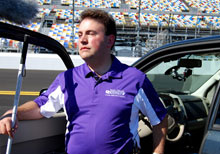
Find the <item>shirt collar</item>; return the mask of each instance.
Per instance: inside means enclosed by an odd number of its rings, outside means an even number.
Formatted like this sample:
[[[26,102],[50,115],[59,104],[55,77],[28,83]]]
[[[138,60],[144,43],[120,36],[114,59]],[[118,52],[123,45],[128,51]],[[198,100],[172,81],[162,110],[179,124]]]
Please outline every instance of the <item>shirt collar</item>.
[[[123,66],[121,62],[113,55],[112,56],[112,60],[113,58],[112,64],[109,70],[109,71],[106,72],[102,77],[102,79],[117,78],[122,78],[122,70],[123,70],[122,66]],[[83,65],[85,76],[85,78],[94,77],[95,75],[96,74],[92,71],[91,70],[85,62]]]
[[[94,74],[94,71],[93,73],[85,62],[83,65],[83,67],[85,78],[88,78],[92,76],[93,78]]]

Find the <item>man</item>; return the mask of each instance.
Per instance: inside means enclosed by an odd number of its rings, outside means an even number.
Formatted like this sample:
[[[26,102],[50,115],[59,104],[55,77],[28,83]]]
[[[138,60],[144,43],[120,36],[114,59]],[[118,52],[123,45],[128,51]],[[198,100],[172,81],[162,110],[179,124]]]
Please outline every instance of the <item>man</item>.
[[[138,127],[138,116],[139,110],[147,116],[153,126],[154,146],[154,153],[163,154],[164,150],[165,138],[167,127],[166,111],[159,99],[156,93],[145,74],[132,67],[126,65],[119,62],[118,59],[111,54],[111,49],[113,48],[116,38],[116,27],[115,22],[111,16],[102,10],[93,9],[91,10],[85,10],[81,15],[81,19],[78,33],[79,37],[78,45],[81,58],[85,61],[85,64],[66,71],[58,75],[47,91],[33,101],[25,103],[18,108],[17,120],[38,119],[44,117],[51,117],[63,107],[67,117],[66,152],[69,154],[131,154],[135,145],[140,146],[137,129]],[[11,118],[6,115],[11,113],[11,110],[4,114],[5,118],[0,121],[0,133],[13,136],[11,129]]]

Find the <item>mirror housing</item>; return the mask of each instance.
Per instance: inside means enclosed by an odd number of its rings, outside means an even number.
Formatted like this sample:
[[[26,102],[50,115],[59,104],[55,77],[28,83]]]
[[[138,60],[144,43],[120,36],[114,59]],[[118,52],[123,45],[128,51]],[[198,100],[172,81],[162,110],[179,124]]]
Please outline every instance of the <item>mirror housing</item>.
[[[191,68],[200,67],[202,66],[202,61],[198,59],[180,59],[178,63],[178,66],[181,67]]]

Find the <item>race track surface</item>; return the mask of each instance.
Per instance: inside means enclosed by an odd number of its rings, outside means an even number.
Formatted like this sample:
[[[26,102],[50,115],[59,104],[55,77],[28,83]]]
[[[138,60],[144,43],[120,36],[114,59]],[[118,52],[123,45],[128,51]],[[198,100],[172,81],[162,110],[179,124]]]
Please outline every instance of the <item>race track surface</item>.
[[[23,77],[22,87],[21,92],[19,104],[22,104],[27,101],[32,100],[37,97],[40,90],[44,88],[47,88],[55,78],[61,71],[54,71],[42,70],[44,71],[38,70],[26,70],[25,73],[25,77]],[[16,88],[18,72],[18,70],[0,69],[0,115],[1,115],[7,110],[13,107],[14,101],[14,96]]]

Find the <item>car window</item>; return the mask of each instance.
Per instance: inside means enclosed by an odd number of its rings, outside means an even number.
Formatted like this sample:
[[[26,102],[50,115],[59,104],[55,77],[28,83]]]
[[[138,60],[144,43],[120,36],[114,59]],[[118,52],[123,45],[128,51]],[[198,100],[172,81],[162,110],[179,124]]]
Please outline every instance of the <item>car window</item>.
[[[218,108],[216,116],[215,123],[214,122],[215,126],[218,125],[219,125],[220,128],[220,107],[218,102]]]
[[[157,91],[162,92],[168,92],[172,91],[173,92],[188,93],[192,93],[199,89],[202,85],[206,82],[214,75],[220,70],[220,59],[218,55],[212,54],[211,53],[208,55],[185,55],[185,56],[175,60],[169,61],[165,61],[159,64],[151,70],[150,71],[146,73],[149,79],[152,83]],[[187,59],[187,62],[190,62],[190,60],[200,60],[201,62],[201,66],[197,66],[187,67],[181,64],[183,66],[178,66],[179,62],[183,59]]]
[[[219,124],[220,126],[220,110],[219,108],[216,119],[215,124]]]

